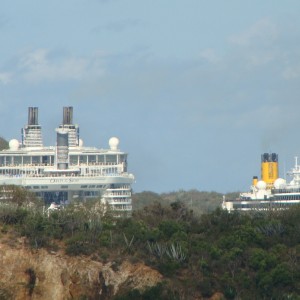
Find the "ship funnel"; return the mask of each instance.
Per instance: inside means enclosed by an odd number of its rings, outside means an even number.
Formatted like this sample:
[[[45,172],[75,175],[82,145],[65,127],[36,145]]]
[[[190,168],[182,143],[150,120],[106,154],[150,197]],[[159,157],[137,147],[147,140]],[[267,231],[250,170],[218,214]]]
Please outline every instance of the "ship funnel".
[[[268,188],[274,187],[273,186],[275,181],[278,177],[278,154],[274,153],[263,153],[261,157],[261,176],[263,181],[266,182]]]
[[[78,125],[74,124],[73,123],[73,107],[71,106],[67,107],[63,107],[63,121],[61,125],[59,125],[59,129],[63,129],[68,132],[68,146],[71,147],[78,147],[79,145],[79,130]]]
[[[69,145],[68,140],[68,131],[62,130],[57,130],[57,159],[56,157],[57,165],[57,169],[62,170],[68,169],[68,163],[69,159],[68,156],[69,152],[68,149]]]
[[[22,129],[22,147],[40,148],[43,147],[42,138],[41,126],[38,123],[38,107],[29,107],[28,110],[28,124],[23,128]]]
[[[252,185],[255,186],[257,185],[258,181],[258,177],[257,176],[253,176]]]
[[[63,110],[63,125],[69,125],[73,123],[73,107],[64,107]]]
[[[38,125],[38,107],[29,107],[28,110],[28,125]]]

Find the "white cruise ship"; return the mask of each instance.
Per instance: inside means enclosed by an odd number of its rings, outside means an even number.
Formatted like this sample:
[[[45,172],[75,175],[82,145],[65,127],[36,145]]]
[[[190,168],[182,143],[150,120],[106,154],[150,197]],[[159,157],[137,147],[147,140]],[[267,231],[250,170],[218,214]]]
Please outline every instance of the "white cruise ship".
[[[264,153],[261,157],[261,180],[258,180],[258,176],[254,176],[249,192],[241,193],[237,199],[226,199],[224,195],[223,199],[222,208],[229,211],[236,210],[243,211],[256,210],[285,209],[293,205],[300,204],[300,167],[296,158],[294,167],[288,174],[293,178],[288,182],[282,178],[278,178],[278,155],[275,153]]]
[[[15,185],[20,186],[34,193],[49,205],[52,203],[65,204],[74,200],[87,200],[93,198],[99,198],[118,214],[130,215],[132,210],[131,195],[131,185],[134,181],[134,176],[127,171],[127,154],[119,150],[119,139],[115,137],[109,139],[109,149],[99,149],[92,147],[85,147],[79,136],[79,127],[73,123],[73,107],[63,107],[63,123],[56,129],[57,141],[55,146],[47,147],[43,145],[42,136],[42,129],[38,122],[38,107],[28,107],[28,123],[22,130],[22,140],[12,139],[9,143],[9,149],[0,151],[0,185]]]

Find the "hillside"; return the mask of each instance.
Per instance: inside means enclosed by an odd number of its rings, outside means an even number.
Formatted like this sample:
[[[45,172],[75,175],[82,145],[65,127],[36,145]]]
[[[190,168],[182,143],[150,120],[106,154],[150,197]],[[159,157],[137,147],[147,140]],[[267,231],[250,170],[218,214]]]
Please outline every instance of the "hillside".
[[[0,266],[1,270],[0,279],[0,299],[11,299],[15,300],[34,299],[48,300],[71,299],[109,299],[113,298],[115,294],[123,290],[134,289],[144,290],[161,282],[162,278],[159,272],[141,263],[134,264],[127,260],[124,261],[118,265],[114,262],[103,262],[84,256],[73,257],[65,255],[62,251],[48,251],[44,249],[31,249],[26,246],[26,240],[23,238],[7,238],[2,237],[0,241]]]
[[[150,191],[146,191],[139,193],[134,193],[132,198],[134,210],[139,210],[156,202],[168,206],[174,202],[180,202],[184,204],[188,209],[192,210],[194,214],[199,215],[210,212],[214,211],[216,208],[221,207],[222,200],[224,194],[213,192],[199,191],[194,189],[187,191],[182,190],[166,193],[158,194]],[[236,192],[234,193],[229,193],[225,194],[226,198],[231,199],[237,198],[240,193]]]
[[[58,291],[55,299],[113,299],[117,300],[158,299],[178,300],[186,299],[300,299],[300,207],[296,206],[286,211],[253,212],[249,214],[228,213],[219,209],[197,216],[181,202],[176,201],[166,206],[157,202],[140,210],[135,211],[131,219],[115,219],[108,210],[104,216],[103,207],[96,202],[92,203],[70,205],[62,210],[45,213],[37,200],[33,200],[30,194],[21,194],[17,189],[9,203],[2,203],[0,207],[0,250],[1,254],[0,265],[0,294],[3,299],[46,299],[45,295],[53,296],[54,290]],[[52,294],[48,288],[53,284]]]
[[[8,149],[9,148],[9,144],[7,140],[6,140],[2,137],[0,137],[0,150]]]

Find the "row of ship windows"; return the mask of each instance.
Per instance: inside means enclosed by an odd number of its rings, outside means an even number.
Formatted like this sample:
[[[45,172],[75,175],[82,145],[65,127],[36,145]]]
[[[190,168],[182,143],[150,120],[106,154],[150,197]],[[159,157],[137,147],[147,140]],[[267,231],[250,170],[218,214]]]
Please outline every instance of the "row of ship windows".
[[[81,188],[105,188],[105,185],[81,185]]]
[[[109,201],[109,204],[118,203],[126,203],[131,204],[131,199],[125,198],[126,199],[122,198],[117,198],[119,199],[116,199]]]
[[[113,205],[113,210],[132,210],[132,206],[130,205]]]
[[[127,192],[123,191],[125,192],[119,192],[107,193],[106,196],[126,196],[131,195],[131,192],[125,191]]]
[[[105,185],[81,185],[80,189],[91,188],[97,188],[101,189],[105,188]],[[46,189],[50,188],[46,185],[41,185],[43,186],[26,186],[26,189]],[[63,189],[67,189],[70,187],[67,185],[61,185],[60,188]]]
[[[24,188],[29,189],[48,189],[48,186],[27,186]]]
[[[43,168],[30,168],[26,169],[12,168],[3,168],[5,169],[0,169],[0,174],[3,175],[8,175],[33,174],[41,174],[42,171],[43,173]],[[104,175],[117,174],[122,172],[122,168],[112,167],[107,167],[103,168],[94,169],[88,168],[81,168],[82,172],[85,174],[100,175]]]
[[[275,196],[274,199],[279,200],[300,200],[300,194],[296,195],[289,195]]]
[[[272,194],[283,193],[300,193],[300,189],[298,188],[295,188],[291,189],[274,189],[272,190]]]
[[[252,209],[259,209],[275,207],[281,207],[286,206],[295,205],[295,203],[265,203],[261,204],[261,203],[259,204],[234,204],[233,207],[235,209],[241,209],[245,208]]]
[[[43,198],[48,202],[50,199],[50,201],[57,200],[66,200],[67,198],[67,192],[65,191],[49,191],[51,192],[45,191],[40,191],[42,192],[37,192],[36,195]],[[100,193],[97,191],[76,191],[75,194],[76,195],[79,197],[96,197],[100,196]]]
[[[70,155],[69,160],[71,165],[86,164],[109,164],[126,163],[127,157],[128,156],[124,154],[120,155],[102,154],[104,155]],[[55,160],[54,155],[42,156],[34,156],[0,156],[0,165],[4,166],[7,165],[33,164],[54,165]]]

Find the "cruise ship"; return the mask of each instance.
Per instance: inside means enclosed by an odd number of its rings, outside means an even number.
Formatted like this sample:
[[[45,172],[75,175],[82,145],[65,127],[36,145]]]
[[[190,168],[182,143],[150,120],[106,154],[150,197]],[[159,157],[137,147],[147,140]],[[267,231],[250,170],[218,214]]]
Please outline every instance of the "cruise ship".
[[[300,165],[298,165],[298,159],[295,157],[295,165],[288,174],[292,179],[289,181],[278,177],[278,154],[274,153],[265,153],[261,155],[261,179],[259,180],[257,176],[253,176],[252,184],[249,192],[241,193],[237,199],[227,199],[223,196],[222,208],[229,211],[237,210],[239,211],[260,210],[281,209],[285,209],[289,207],[300,203]]]
[[[79,126],[73,123],[73,107],[64,107],[62,124],[56,128],[56,146],[43,146],[42,128],[38,121],[38,107],[28,107],[28,124],[21,130],[22,134],[21,141],[13,139],[9,141],[9,149],[0,151],[0,185],[4,186],[13,185],[20,186],[32,192],[44,200],[47,205],[54,204],[63,205],[75,200],[85,201],[89,199],[96,198],[108,205],[117,214],[130,215],[132,210],[131,196],[132,192],[131,186],[134,181],[134,176],[127,169],[127,153],[120,151],[119,146],[119,140],[116,136],[109,139],[109,149],[103,149],[85,146],[79,136]]]

